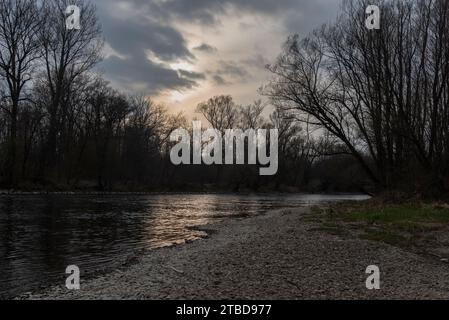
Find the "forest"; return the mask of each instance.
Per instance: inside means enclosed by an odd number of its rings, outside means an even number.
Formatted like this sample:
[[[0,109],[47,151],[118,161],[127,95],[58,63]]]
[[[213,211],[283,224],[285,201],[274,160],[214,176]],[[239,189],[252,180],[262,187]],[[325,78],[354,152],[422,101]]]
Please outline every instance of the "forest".
[[[394,0],[374,1],[381,9],[381,29],[367,31],[365,8],[372,3],[365,0],[345,0],[335,21],[322,26],[305,38],[293,35],[288,38],[277,60],[267,67],[272,77],[259,91],[262,98],[249,105],[241,105],[229,95],[215,96],[197,106],[195,118],[204,119],[215,129],[279,129],[279,171],[274,177],[259,177],[257,166],[175,166],[170,161],[170,133],[179,128],[191,129],[190,120],[184,113],[174,114],[169,107],[156,103],[146,94],[129,94],[111,86],[96,70],[102,59],[103,37],[96,7],[88,1],[75,1],[81,12],[81,29],[72,31],[66,28],[66,0],[31,1],[27,0],[9,0],[0,2],[0,185],[3,189],[56,191],[60,190],[137,191],[209,191],[364,192],[398,191],[424,196],[439,197],[446,196],[449,185],[449,2],[442,0]]]

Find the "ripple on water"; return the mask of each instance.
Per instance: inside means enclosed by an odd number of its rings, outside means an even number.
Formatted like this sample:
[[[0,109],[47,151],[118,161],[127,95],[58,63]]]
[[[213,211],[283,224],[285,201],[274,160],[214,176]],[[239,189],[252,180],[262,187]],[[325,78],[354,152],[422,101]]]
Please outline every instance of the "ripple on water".
[[[36,195],[4,196],[0,197],[0,299],[16,296],[25,292],[36,291],[41,288],[65,283],[65,267],[73,264],[79,266],[83,277],[90,277],[97,273],[119,268],[131,261],[144,250],[181,243],[205,236],[204,231],[192,228],[229,218],[243,218],[263,213],[273,209],[304,206],[324,202],[342,200],[364,200],[366,196],[342,195],[265,195],[187,194],[119,195],[115,194],[100,196],[66,195]]]

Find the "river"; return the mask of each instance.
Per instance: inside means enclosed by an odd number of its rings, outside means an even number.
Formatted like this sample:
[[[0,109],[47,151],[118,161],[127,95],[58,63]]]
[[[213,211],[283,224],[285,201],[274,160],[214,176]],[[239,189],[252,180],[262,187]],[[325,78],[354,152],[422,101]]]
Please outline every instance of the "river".
[[[304,206],[342,200],[363,200],[369,197],[361,195],[287,195],[277,194],[243,195],[221,194],[175,194],[129,195],[99,195],[21,195],[0,197],[0,299],[10,298],[29,292],[36,292],[43,288],[64,283],[67,276],[64,271],[68,265],[76,265],[80,268],[83,278],[125,266],[145,250],[182,243],[188,240],[194,240],[206,234],[191,227],[199,226],[230,218],[239,219],[263,213],[273,209]]]

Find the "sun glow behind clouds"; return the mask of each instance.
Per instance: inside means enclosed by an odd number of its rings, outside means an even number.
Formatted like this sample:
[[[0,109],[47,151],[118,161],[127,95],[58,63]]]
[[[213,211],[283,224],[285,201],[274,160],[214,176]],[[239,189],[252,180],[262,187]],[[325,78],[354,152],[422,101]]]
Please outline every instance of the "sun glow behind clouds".
[[[196,72],[195,67],[192,63],[185,61],[178,61],[170,63],[168,65],[172,70],[177,71],[180,78],[183,77],[181,71]],[[168,96],[169,96],[169,100],[168,102],[172,104],[178,104],[184,102],[186,98],[192,95],[192,92],[190,91],[171,90]],[[194,90],[193,88],[190,90]]]
[[[265,67],[268,63],[273,63],[281,50],[283,43],[289,35],[299,33],[303,36],[329,19],[334,19],[340,0],[288,0],[270,1],[225,0],[221,1],[211,0],[192,1],[180,0],[94,0],[98,5],[100,18],[104,27],[106,44],[104,51],[105,61],[103,62],[105,77],[118,88],[122,88],[131,92],[145,92],[155,100],[166,105],[173,112],[183,111],[189,116],[196,116],[194,111],[198,103],[206,100],[215,95],[226,94],[232,95],[238,104],[247,104],[260,97],[257,93],[260,86],[266,83],[270,76]]]
[[[171,91],[169,95],[169,97],[170,101],[176,103],[180,103],[185,99],[185,95],[182,92],[178,91]]]
[[[189,61],[184,60],[166,61],[158,57],[155,53],[148,49],[146,52],[147,57],[150,61],[163,67],[178,72],[178,77],[183,78],[182,71],[192,72],[196,72],[196,68],[194,64]],[[169,90],[160,93],[156,100],[170,105],[174,104],[178,104],[182,102],[191,94],[185,90],[182,91],[178,90]]]
[[[195,71],[195,69],[194,65],[188,62],[184,61],[178,61],[176,62],[167,64],[171,67],[170,68],[176,71],[184,70],[190,72]]]
[[[182,21],[178,21],[173,24],[182,34],[187,43],[189,48],[196,58],[188,61],[167,62],[168,67],[179,72],[179,76],[181,70],[199,73],[205,75],[205,79],[197,80],[198,85],[185,90],[167,90],[159,95],[156,100],[167,104],[173,112],[183,111],[190,116],[196,116],[195,111],[197,104],[210,98],[215,95],[226,94],[231,94],[238,103],[247,104],[258,98],[257,90],[268,78],[269,74],[265,68],[265,62],[274,60],[280,50],[286,31],[278,21],[268,16],[262,16],[248,13],[244,14],[232,13],[223,18],[220,24],[208,26]],[[196,50],[202,44],[206,44],[213,49],[209,51]],[[220,83],[216,78],[225,80]],[[158,61],[152,58],[151,61]]]
[[[173,70],[178,71],[182,70],[191,72],[195,71],[195,65],[189,61],[183,60],[168,61],[160,58],[153,52],[151,50],[147,50],[146,53],[148,60],[149,60],[154,63]]]

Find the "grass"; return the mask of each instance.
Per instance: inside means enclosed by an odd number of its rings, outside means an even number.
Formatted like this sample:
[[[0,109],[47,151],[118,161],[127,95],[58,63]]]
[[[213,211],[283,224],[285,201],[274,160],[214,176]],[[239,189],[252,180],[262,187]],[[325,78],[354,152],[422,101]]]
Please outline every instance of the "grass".
[[[439,233],[449,231],[449,206],[444,204],[386,204],[376,200],[371,200],[366,202],[349,202],[337,204],[327,208],[322,208],[316,207],[306,219],[310,221],[318,222],[320,226],[318,229],[336,235],[346,236],[350,235],[359,237],[363,239],[378,241],[405,248],[420,247],[426,246],[431,247],[438,243],[438,237]]]
[[[384,242],[391,245],[401,246],[402,247],[409,246],[411,239],[399,234],[393,232],[389,230],[385,230],[372,228],[367,228],[363,231],[365,231],[360,237],[364,239],[375,241],[379,241]]]
[[[356,209],[342,213],[340,218],[346,221],[355,222],[365,222],[371,224],[381,223],[382,224],[395,224],[415,227],[423,223],[440,223],[449,224],[449,209],[445,208],[437,208],[431,205],[413,206],[401,205],[403,206],[385,207],[380,207]]]

